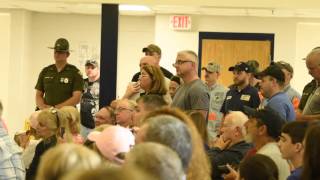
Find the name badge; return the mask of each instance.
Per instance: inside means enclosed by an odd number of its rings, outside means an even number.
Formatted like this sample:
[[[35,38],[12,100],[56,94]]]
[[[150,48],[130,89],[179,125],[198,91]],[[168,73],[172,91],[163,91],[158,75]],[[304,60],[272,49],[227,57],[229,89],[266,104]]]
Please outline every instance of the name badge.
[[[240,100],[247,101],[249,101],[251,96],[249,95],[241,95]]]
[[[227,95],[226,100],[230,100],[232,97],[233,96],[228,96]]]

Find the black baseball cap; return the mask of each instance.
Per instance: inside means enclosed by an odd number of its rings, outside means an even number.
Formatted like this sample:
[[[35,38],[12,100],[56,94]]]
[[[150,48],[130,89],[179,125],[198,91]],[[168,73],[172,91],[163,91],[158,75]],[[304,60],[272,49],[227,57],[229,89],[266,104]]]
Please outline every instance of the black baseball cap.
[[[268,66],[266,69],[261,72],[256,74],[256,77],[261,79],[261,78],[266,76],[270,76],[276,79],[280,82],[284,82],[285,80],[285,76],[283,72],[279,66],[275,64],[271,64],[273,65]]]
[[[250,67],[247,63],[243,62],[240,62],[238,63],[234,66],[229,67],[229,69],[227,70],[232,71],[244,71],[248,73],[251,73],[252,72],[252,68],[250,68]]]
[[[278,139],[281,134],[281,130],[286,121],[279,115],[279,113],[268,107],[266,107],[263,109],[259,109],[257,110],[252,108],[248,106],[244,106],[243,109],[244,109],[244,113],[247,114],[249,118],[255,118],[262,122],[267,127],[267,131],[268,135],[275,139]]]

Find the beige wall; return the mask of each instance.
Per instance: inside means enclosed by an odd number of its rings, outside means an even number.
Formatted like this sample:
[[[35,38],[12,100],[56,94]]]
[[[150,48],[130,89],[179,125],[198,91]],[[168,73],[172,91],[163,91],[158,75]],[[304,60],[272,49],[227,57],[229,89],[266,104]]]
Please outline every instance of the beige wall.
[[[53,63],[53,53],[47,46],[53,46],[55,40],[60,37],[65,37],[70,40],[72,52],[69,62],[78,66],[83,71],[83,66],[85,59],[93,57],[100,58],[100,17],[93,15],[81,15],[34,13],[18,10],[16,11],[0,11],[0,21],[1,25],[0,38],[4,42],[0,45],[1,59],[5,68],[0,72],[2,85],[0,92],[0,98],[5,104],[5,117],[9,122],[11,133],[22,128],[24,119],[33,111],[35,106],[34,97],[34,88],[38,74],[43,67]],[[320,20],[316,19],[281,18],[235,17],[203,16],[192,16],[192,31],[184,32],[174,31],[169,28],[169,15],[145,16],[120,16],[119,25],[118,72],[117,95],[122,96],[128,83],[131,79],[132,75],[139,70],[138,65],[142,55],[141,48],[150,43],[156,43],[162,48],[163,54],[160,64],[175,73],[175,71],[171,64],[175,61],[177,50],[190,49],[198,52],[198,31],[222,32],[243,32],[266,33],[275,33],[275,59],[288,61],[295,67],[295,76],[292,84],[301,91],[305,83],[311,79],[306,70],[304,63],[301,59],[312,47],[317,46],[320,41],[320,36],[314,36],[320,29]]]

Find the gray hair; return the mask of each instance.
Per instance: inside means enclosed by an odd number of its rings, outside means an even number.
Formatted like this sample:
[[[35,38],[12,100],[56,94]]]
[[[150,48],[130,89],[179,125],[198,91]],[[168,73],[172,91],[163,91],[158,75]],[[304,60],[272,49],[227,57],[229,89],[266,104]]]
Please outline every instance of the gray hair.
[[[241,130],[242,135],[245,136],[246,134],[246,130],[244,126],[244,125],[248,120],[248,116],[243,113],[244,112],[238,111],[232,111],[226,116],[229,117],[231,122],[232,126],[237,127],[239,127]]]
[[[167,146],[171,148],[176,151],[180,158],[182,162],[183,169],[186,171],[188,167],[192,154],[192,147],[191,134],[189,129],[185,124],[175,117],[168,115],[160,115],[148,119],[144,122],[147,126],[144,141],[149,142],[156,142]]]
[[[181,161],[177,153],[170,148],[164,145],[156,143],[148,142],[146,143],[138,144],[132,149],[126,157],[126,165],[136,167],[146,172],[160,180],[165,180],[174,179],[178,180],[183,178],[184,172],[182,166]]]

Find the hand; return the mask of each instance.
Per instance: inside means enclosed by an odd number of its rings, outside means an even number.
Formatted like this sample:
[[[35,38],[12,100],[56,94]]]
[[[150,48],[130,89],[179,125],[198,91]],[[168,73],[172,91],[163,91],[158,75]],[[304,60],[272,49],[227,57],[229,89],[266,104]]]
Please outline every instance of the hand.
[[[223,178],[226,180],[237,180],[239,176],[239,173],[232,168],[229,164],[227,164],[227,168],[228,168],[230,172],[227,174],[223,174]]]
[[[222,150],[223,150],[228,147],[231,142],[230,138],[229,140],[228,138],[225,142],[223,139],[222,134],[214,143],[213,147],[216,147]]]
[[[124,97],[125,98],[129,98],[134,94],[139,93],[140,88],[140,84],[138,83],[130,83],[127,87]]]

